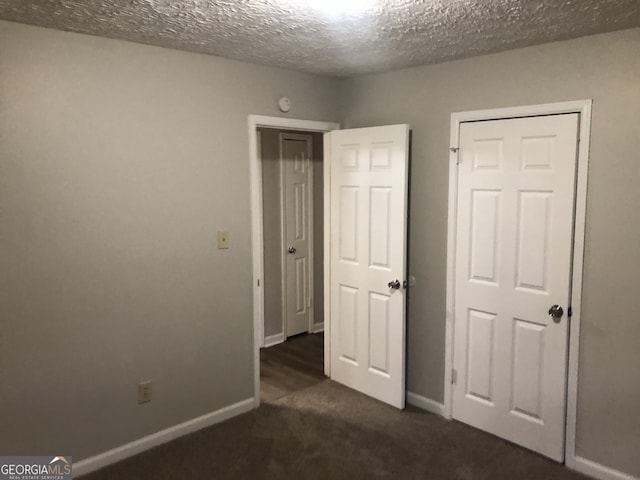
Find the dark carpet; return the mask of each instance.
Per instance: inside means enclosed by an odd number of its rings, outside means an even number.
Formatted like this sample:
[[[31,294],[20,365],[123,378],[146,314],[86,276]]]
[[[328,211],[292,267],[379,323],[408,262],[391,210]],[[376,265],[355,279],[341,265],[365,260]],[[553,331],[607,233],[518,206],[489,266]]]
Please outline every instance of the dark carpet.
[[[449,422],[437,416],[412,408],[400,411],[344,387],[329,380],[324,381],[264,403],[259,409],[174,441],[84,477],[85,480],[200,479],[412,479],[507,480],[582,479],[586,478],[538,455],[457,422]]]

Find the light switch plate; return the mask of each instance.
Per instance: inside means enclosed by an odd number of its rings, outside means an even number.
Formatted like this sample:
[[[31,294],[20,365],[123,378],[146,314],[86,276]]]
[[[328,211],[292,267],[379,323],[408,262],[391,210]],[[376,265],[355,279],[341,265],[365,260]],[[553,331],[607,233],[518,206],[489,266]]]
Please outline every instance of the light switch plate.
[[[229,249],[229,232],[227,231],[218,231],[218,249]]]
[[[138,404],[141,404],[150,402],[152,398],[152,381],[148,380],[149,381],[143,381],[138,384]]]

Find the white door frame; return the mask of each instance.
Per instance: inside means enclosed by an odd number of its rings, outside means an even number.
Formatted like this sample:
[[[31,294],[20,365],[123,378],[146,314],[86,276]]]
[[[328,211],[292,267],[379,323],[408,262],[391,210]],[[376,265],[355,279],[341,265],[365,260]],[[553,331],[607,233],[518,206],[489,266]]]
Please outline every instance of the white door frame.
[[[565,435],[565,461],[569,467],[575,468],[575,448],[578,382],[579,339],[581,315],[583,266],[587,192],[587,181],[592,99],[566,102],[451,113],[450,145],[449,195],[448,222],[446,318],[444,394],[444,417],[452,419],[452,402],[453,392],[452,377],[454,345],[455,281],[456,229],[458,182],[458,171],[457,167],[460,123],[472,121],[504,119],[555,114],[580,113],[576,185],[575,214],[573,245],[571,306],[572,314],[570,321],[569,336],[566,426]]]
[[[332,122],[315,121],[256,115],[249,115],[247,123],[248,127],[250,182],[252,234],[252,260],[254,343],[254,404],[257,408],[260,403],[260,376],[259,349],[264,343],[264,259],[263,248],[264,242],[263,219],[262,184],[262,164],[259,158],[257,128],[262,127],[280,129],[321,132],[328,132],[332,130],[340,129],[340,124]],[[329,147],[325,137],[324,144],[323,176],[324,180],[324,250],[325,258],[330,258],[329,245],[329,186]],[[325,320],[324,325],[325,349],[325,373],[327,373],[329,354],[330,350],[329,337],[330,322],[328,320],[329,310],[327,306],[329,301],[329,269],[325,266],[324,287]]]
[[[307,230],[308,242],[308,287],[311,293],[312,302],[309,313],[309,317],[308,332],[314,332],[314,305],[315,299],[313,295],[314,289],[314,276],[315,272],[314,263],[314,242],[313,227],[314,217],[313,213],[314,209],[313,166],[313,140],[311,136],[304,136],[304,131],[299,134],[289,133],[279,133],[279,148],[280,152],[279,165],[279,170],[280,192],[282,192],[280,199],[280,221],[282,258],[281,263],[281,302],[283,314],[282,322],[283,340],[287,339],[287,328],[288,328],[286,311],[287,307],[287,284],[288,280],[287,271],[287,259],[286,250],[288,246],[286,235],[286,219],[285,185],[286,180],[285,175],[285,160],[282,154],[284,150],[283,143],[287,139],[307,141],[307,145],[311,146],[309,153],[311,160],[309,167],[308,174],[309,189],[307,202],[308,226]]]

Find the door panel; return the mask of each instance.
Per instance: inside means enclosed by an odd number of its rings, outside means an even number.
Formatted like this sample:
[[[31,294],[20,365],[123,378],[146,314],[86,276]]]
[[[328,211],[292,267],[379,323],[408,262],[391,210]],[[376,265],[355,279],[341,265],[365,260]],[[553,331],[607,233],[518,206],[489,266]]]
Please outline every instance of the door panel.
[[[350,287],[344,285],[340,285],[338,302],[339,308],[339,315],[337,319],[339,330],[339,339],[336,350],[341,359],[350,361],[357,364],[358,360],[357,349],[357,329],[358,321],[357,314],[358,296],[359,292],[358,289]]]
[[[308,135],[292,134],[280,134],[281,150],[283,194],[283,226],[285,275],[283,276],[284,306],[286,330],[287,337],[310,331],[310,324],[312,320],[311,295],[312,290],[311,253],[312,221],[311,216],[312,206],[311,185],[312,187],[311,168],[312,137]]]
[[[369,222],[371,230],[369,237],[370,241],[369,255],[370,253],[369,263],[370,267],[375,267],[391,271],[389,263],[391,255],[389,248],[391,209],[391,199],[392,189],[387,187],[372,187],[370,193],[370,217]]]
[[[513,332],[513,352],[512,357],[513,365],[512,386],[511,384],[512,395],[511,410],[535,419],[541,420],[541,398],[543,394],[542,373],[542,367],[544,359],[544,338],[546,326],[539,324],[518,319],[514,319]]]
[[[405,279],[407,170],[408,152],[408,125],[335,131],[330,134],[331,152],[331,280],[331,377],[341,383],[400,408],[404,407],[405,308],[405,295],[403,289],[391,289],[388,283],[397,279],[401,282]]]
[[[466,389],[467,395],[490,403],[494,402],[493,388],[494,366],[494,343],[496,314],[469,309],[468,314],[468,344],[466,348],[468,353],[467,368],[467,384]]]
[[[339,226],[340,230],[339,249],[341,261],[358,263],[358,233],[357,228],[360,223],[358,219],[359,210],[358,206],[359,190],[358,186],[341,186],[339,193]]]
[[[498,263],[500,248],[498,233],[499,229],[499,216],[501,195],[499,191],[485,190],[474,190],[472,194],[471,236],[469,237],[471,257],[470,279],[479,282],[486,282],[496,285],[497,279]]]
[[[390,295],[382,295],[378,293],[369,292],[370,327],[369,364],[369,369],[383,375],[389,375],[389,336],[388,332],[390,323],[389,313],[390,315]]]
[[[561,461],[564,456],[564,427],[568,326],[567,313],[556,323],[547,312],[554,303],[569,308],[571,255],[578,126],[578,114],[562,115],[467,123],[461,124],[460,135],[455,301],[454,365],[457,375],[453,396],[453,414],[455,418]]]

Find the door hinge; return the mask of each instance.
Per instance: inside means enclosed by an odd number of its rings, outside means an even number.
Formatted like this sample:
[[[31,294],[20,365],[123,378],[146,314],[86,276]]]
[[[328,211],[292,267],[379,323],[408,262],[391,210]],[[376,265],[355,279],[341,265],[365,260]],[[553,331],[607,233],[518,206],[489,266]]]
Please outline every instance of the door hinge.
[[[257,285],[259,288],[261,284],[260,279],[257,279]]]
[[[572,308],[570,305],[568,308],[567,314],[568,318],[571,318],[572,316]]]
[[[450,147],[450,151],[455,154],[456,154],[456,165],[459,165],[460,163],[460,156],[458,155],[459,149],[459,147]]]
[[[454,385],[457,384],[457,371],[456,369],[452,369],[451,383]]]

